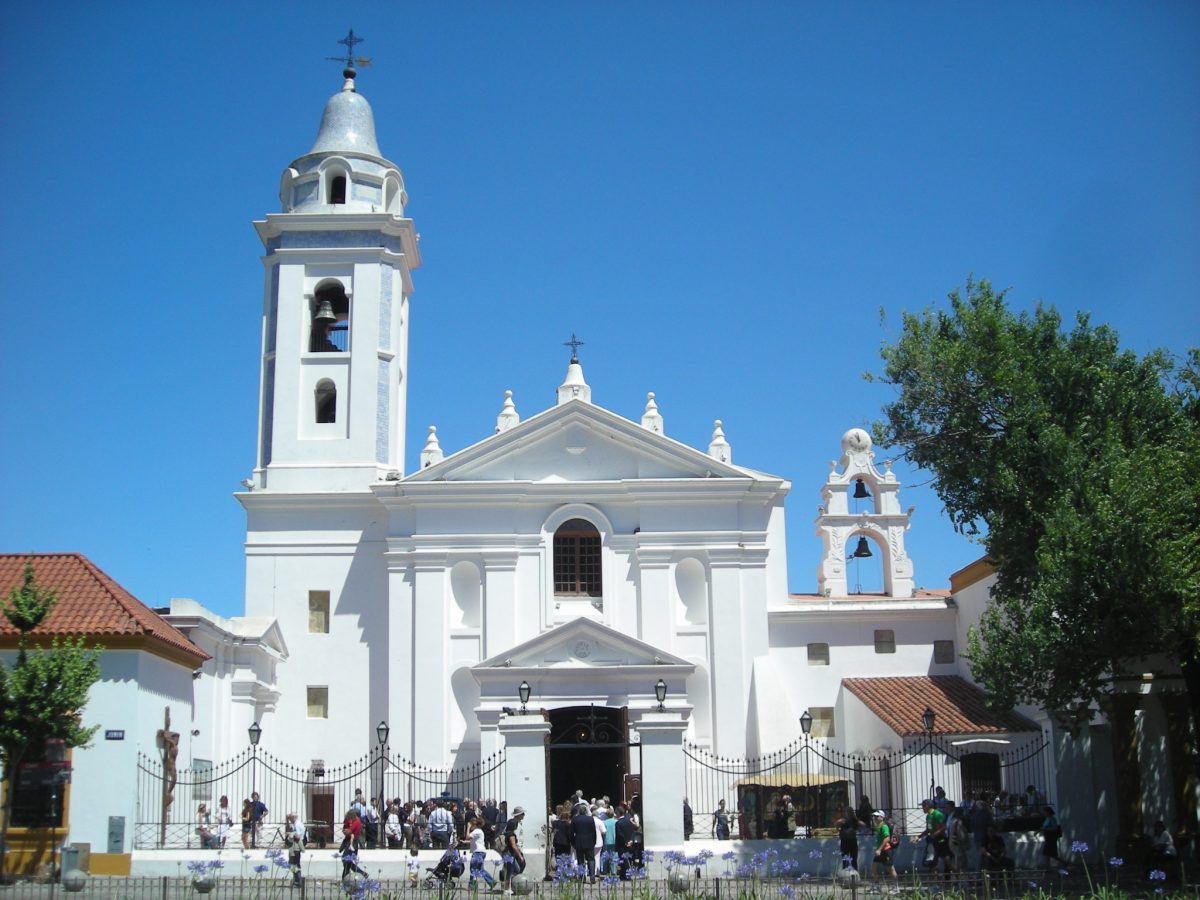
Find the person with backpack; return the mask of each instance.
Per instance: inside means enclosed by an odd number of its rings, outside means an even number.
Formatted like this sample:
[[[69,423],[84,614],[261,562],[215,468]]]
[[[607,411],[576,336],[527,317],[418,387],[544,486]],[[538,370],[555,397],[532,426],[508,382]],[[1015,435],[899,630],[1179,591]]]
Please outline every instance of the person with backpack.
[[[501,856],[504,861],[503,878],[505,885],[504,895],[513,895],[512,879],[525,870],[526,863],[519,841],[518,829],[525,814],[524,807],[516,806],[506,822],[504,831],[501,836],[502,847]]]
[[[970,835],[967,825],[967,807],[952,807],[947,827],[948,840],[955,871],[966,873],[969,868],[969,859]]]
[[[872,886],[868,889],[868,893],[880,893],[880,881],[882,875],[889,875],[893,885],[890,894],[899,894],[898,875],[893,862],[893,853],[899,839],[893,834],[893,828],[887,823],[885,814],[878,810],[871,815],[875,838],[875,850],[871,868]]]
[[[860,823],[852,807],[846,807],[844,815],[835,824],[838,830],[839,844],[839,854],[841,858],[843,869],[857,869],[857,865],[859,849],[858,842],[858,830]]]

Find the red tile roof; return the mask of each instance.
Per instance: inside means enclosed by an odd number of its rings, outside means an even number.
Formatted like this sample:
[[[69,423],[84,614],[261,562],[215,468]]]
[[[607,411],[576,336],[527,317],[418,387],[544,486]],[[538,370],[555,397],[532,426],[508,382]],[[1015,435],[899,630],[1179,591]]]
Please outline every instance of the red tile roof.
[[[141,638],[191,656],[200,662],[210,657],[183,634],[146,606],[84,556],[77,553],[56,554],[0,554],[0,596],[6,600],[11,591],[22,584],[25,564],[32,563],[37,584],[58,592],[58,600],[45,621],[31,634],[56,637],[79,636],[102,638],[109,636]],[[18,632],[4,617],[0,615],[0,639],[14,640]]]
[[[935,712],[935,734],[985,734],[1039,731],[1038,725],[1014,712],[995,712],[986,706],[983,692],[960,676],[911,676],[843,679],[842,684],[865,704],[876,716],[901,737],[917,736],[924,733],[922,715],[927,706]]]

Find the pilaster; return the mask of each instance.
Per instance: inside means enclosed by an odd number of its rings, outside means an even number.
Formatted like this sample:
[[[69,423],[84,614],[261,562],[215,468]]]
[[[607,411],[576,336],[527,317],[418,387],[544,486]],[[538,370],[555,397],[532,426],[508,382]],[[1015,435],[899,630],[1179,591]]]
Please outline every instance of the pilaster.
[[[631,723],[638,733],[641,744],[643,828],[646,846],[677,846],[683,842],[682,805],[686,790],[683,739],[687,729],[688,710],[644,711]]]

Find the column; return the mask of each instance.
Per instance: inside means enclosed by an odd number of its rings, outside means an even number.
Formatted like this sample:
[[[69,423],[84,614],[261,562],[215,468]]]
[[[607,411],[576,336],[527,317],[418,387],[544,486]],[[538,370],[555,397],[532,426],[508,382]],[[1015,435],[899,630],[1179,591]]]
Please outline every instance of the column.
[[[388,663],[387,718],[390,727],[389,746],[392,752],[410,759],[414,756],[414,735],[416,727],[412,700],[415,690],[413,627],[413,597],[408,552],[388,551],[385,556],[387,566],[388,608],[387,620],[389,657]]]
[[[685,764],[683,753],[683,740],[687,727],[687,711],[669,710],[665,712],[642,711],[634,724],[641,742],[643,828],[646,847],[675,847],[683,844],[683,799],[686,795]]]

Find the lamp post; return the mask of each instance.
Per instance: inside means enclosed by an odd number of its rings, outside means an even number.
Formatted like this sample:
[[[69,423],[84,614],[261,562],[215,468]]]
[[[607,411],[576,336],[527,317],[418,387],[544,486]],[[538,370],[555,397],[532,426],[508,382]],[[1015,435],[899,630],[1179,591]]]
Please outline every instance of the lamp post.
[[[927,741],[929,746],[931,779],[930,786],[930,790],[928,796],[931,801],[934,798],[935,790],[934,756],[933,741],[933,733],[936,717],[934,712],[931,708],[927,706],[922,715],[922,720],[924,728],[927,734]]]
[[[661,677],[655,684],[655,695],[658,702],[658,712],[665,712],[664,702],[667,694],[667,685]]]
[[[523,680],[518,689],[519,698],[521,703],[521,710],[522,714],[526,714],[526,706],[531,694],[531,688],[527,681]]]
[[[248,735],[252,750],[252,788],[251,792],[252,798],[256,791],[256,762],[257,748],[262,732],[262,728],[256,720],[248,729]],[[252,847],[256,847],[256,841],[258,824],[257,821],[252,821],[251,837],[252,843]]]
[[[376,826],[376,846],[388,847],[387,839],[384,831],[387,813],[385,782],[387,759],[387,753],[386,749],[390,730],[385,720],[382,720],[376,728],[376,732],[380,748],[379,812],[378,810],[379,821]]]
[[[800,718],[800,723],[804,737],[805,781],[803,793],[805,812],[805,837],[811,837],[811,797],[809,779],[809,767],[808,746],[813,717],[807,708]]]

